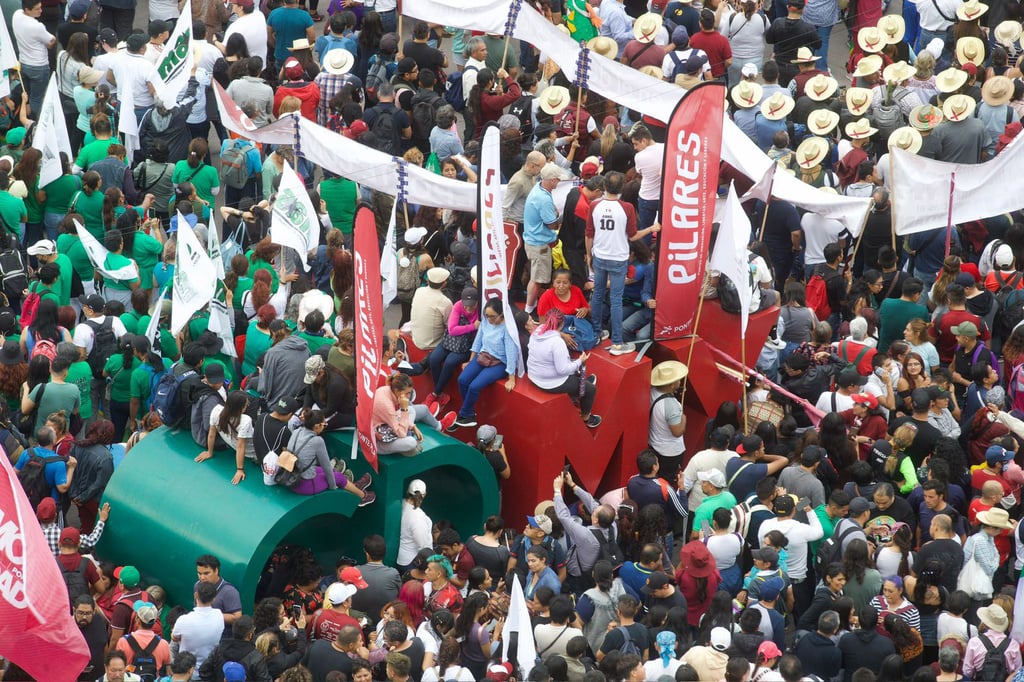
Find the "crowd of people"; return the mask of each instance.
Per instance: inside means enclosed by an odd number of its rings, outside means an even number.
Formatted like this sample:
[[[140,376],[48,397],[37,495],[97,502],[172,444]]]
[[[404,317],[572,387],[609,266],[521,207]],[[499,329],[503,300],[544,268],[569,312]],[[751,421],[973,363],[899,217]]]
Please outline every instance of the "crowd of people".
[[[278,546],[250,604],[222,576],[216,555],[199,556],[194,595],[169,595],[132,565],[114,566],[93,550],[120,511],[101,501],[116,464],[161,425],[191,432],[195,463],[234,456],[233,485],[252,475],[303,496],[341,488],[367,506],[376,499],[370,475],[356,476],[331,452],[329,432],[355,427],[352,236],[357,203],[371,204],[381,247],[396,215],[399,328],[386,333],[387,380],[373,395],[372,428],[380,456],[416,456],[429,427],[473,442],[500,481],[511,477],[517,458],[487,419],[500,395],[524,382],[572,401],[586,427],[598,430],[597,379],[585,366],[593,353],[631,354],[652,337],[665,123],[584,90],[537,46],[405,18],[405,41],[395,0],[332,2],[322,17],[314,0],[191,2],[195,68],[173,108],[158,100],[149,77],[180,17],[177,2],[151,1],[147,30],[135,30],[135,0],[24,1],[6,17],[20,59],[0,108],[0,336],[0,436],[58,564],[91,659],[80,681],[318,682],[493,679],[916,682],[1024,680],[1014,600],[1024,549],[1019,513],[1024,474],[1015,457],[1024,434],[1024,228],[1015,214],[894,238],[886,156],[893,145],[931,159],[976,164],[1003,152],[1022,128],[1021,25],[1011,6],[967,0],[906,0],[898,16],[882,4],[828,0],[724,1],[538,0],[533,6],[596,53],[687,89],[706,79],[727,84],[730,118],[784,171],[821,190],[872,199],[859,249],[841,224],[780,200],[748,204],[757,231],[749,245],[751,312],[781,307],[742,400],[724,400],[704,427],[686,429],[684,363],[661,361],[650,376],[648,448],[635,454],[636,474],[609,490],[586,491],[567,468],[526,519],[487,518],[481,528],[458,528],[425,512],[425,481],[407,482],[399,538],[366,533],[361,558],[340,557],[329,571],[304,547]],[[263,145],[226,133],[213,96],[216,81],[258,126],[294,112],[351,139],[458,181],[477,182],[481,134],[490,123],[500,129],[503,213],[523,239],[508,281],[515,325],[498,299],[481,300],[475,215],[449,208],[415,205],[318,168],[291,145]],[[169,331],[179,221],[187,221],[202,243],[218,232],[226,273],[215,294],[231,313],[233,347],[200,310],[177,335]],[[273,205],[286,166],[297,170],[319,215],[322,245],[305,259],[270,240]],[[59,177],[44,184],[36,122],[54,72],[72,147]],[[712,271],[702,295],[736,314],[736,283]],[[120,102],[131,101],[140,132],[134,155],[122,144]],[[531,622],[506,626],[515,582],[521,586]],[[110,253],[101,264],[84,248],[78,223]],[[828,61],[832,34],[850,39],[849,60]],[[8,661],[2,679],[31,679]],[[517,652],[526,637],[537,647],[525,660]]]

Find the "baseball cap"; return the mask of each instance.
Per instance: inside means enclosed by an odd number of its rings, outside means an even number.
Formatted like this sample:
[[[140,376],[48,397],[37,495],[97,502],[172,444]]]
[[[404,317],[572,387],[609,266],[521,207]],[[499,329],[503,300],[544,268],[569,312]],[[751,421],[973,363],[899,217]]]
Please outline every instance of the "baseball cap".
[[[139,600],[135,600],[133,607],[135,612],[139,620],[144,623],[152,623],[156,621],[159,616],[159,612],[155,605],[150,602]],[[123,572],[122,579],[123,581]]]
[[[752,550],[751,554],[752,558],[760,561],[764,561],[774,565],[779,561],[779,555],[777,550],[773,547],[766,546],[758,549]],[[763,586],[761,591],[763,595]]]
[[[936,400],[946,398],[948,399],[950,396],[949,392],[937,385],[933,385],[928,388],[931,400]]]
[[[759,656],[762,660],[768,660],[774,658],[778,658],[782,656],[782,652],[774,641],[768,640],[762,642],[759,646],[757,652]],[[777,580],[777,578],[773,578],[773,580]]]
[[[706,481],[712,484],[715,488],[723,489],[727,487],[727,483],[723,472],[717,469],[710,469],[712,470],[703,471],[698,473],[698,480],[702,481]]]
[[[856,497],[849,503],[849,515],[852,517],[859,516],[865,512],[876,508],[875,504],[862,497]]]
[[[288,397],[282,397],[274,406],[273,411],[279,414],[292,414],[298,410],[298,403],[295,399]]]
[[[483,424],[478,428],[476,437],[478,442],[489,443],[497,436],[497,429],[493,425],[487,424]]]
[[[477,289],[471,287],[467,287],[462,290],[461,296],[461,300],[464,306],[467,305],[473,305],[477,304],[479,295]]]
[[[778,598],[785,586],[784,581],[779,576],[773,576],[765,581],[760,587],[759,592],[759,600],[771,601]]]
[[[126,40],[126,44],[129,51],[133,52],[137,52],[146,46],[149,41],[149,37],[145,34],[140,32],[130,34]]]
[[[997,445],[990,445],[985,452],[986,463],[993,464],[1000,462],[1008,462],[1014,460],[1014,453],[1003,448]]]
[[[954,326],[951,329],[953,335],[960,335],[970,337],[977,337],[979,333],[978,327],[972,322],[966,321]]]
[[[417,62],[411,57],[405,57],[397,62],[397,73],[401,75],[409,74],[417,70]]]
[[[763,440],[761,437],[754,435],[747,435],[749,436],[744,436],[741,442],[736,448],[736,452],[741,455],[746,454],[751,454],[756,452],[763,446]]]
[[[876,409],[879,403],[877,397],[872,394],[866,393],[859,393],[851,396],[851,398],[855,404],[859,404],[867,406],[870,409]]]
[[[756,64],[747,62],[742,68],[741,71],[742,76],[747,77],[756,77],[758,74],[758,68]]]
[[[399,38],[394,32],[385,34],[380,38],[379,47],[380,52],[389,54],[397,51]]]
[[[676,47],[676,49],[685,49],[689,43],[689,34],[686,28],[682,26],[677,26],[673,31],[671,35],[671,41]]]
[[[90,7],[90,4],[89,0],[76,0],[68,6],[68,17],[79,19],[87,15]]]
[[[82,295],[78,297],[79,303],[84,307],[88,307],[97,312],[103,312],[105,305],[105,300],[101,295],[95,294],[90,295]]]
[[[292,57],[288,57],[284,63],[283,69],[285,77],[291,80],[297,80],[302,79],[305,73],[304,69],[299,61]]]
[[[414,479],[409,484],[407,490],[407,494],[418,494],[425,495],[427,491],[426,483],[420,479]]]
[[[838,387],[847,387],[857,385],[864,385],[867,381],[867,377],[863,376],[854,368],[848,368],[841,371],[837,379],[836,383]]]
[[[130,565],[126,565],[121,568],[117,577],[120,582],[126,587],[133,587],[137,586],[140,580],[140,574],[137,568]]]
[[[27,249],[28,255],[38,256],[43,255],[51,255],[56,253],[56,246],[54,242],[48,239],[43,239],[36,242]]]
[[[731,644],[731,634],[725,627],[716,627],[711,630],[710,637],[710,641],[711,647],[717,651],[724,651],[728,649]]]
[[[1012,249],[1009,244],[1001,244],[995,251],[993,258],[994,263],[998,266],[1007,267],[1013,265],[1014,255]]]
[[[73,527],[66,527],[61,532],[59,540],[59,544],[62,546],[73,547],[77,546],[80,542],[80,534],[79,530]]]
[[[546,534],[550,534],[552,531],[552,523],[549,517],[544,514],[538,514],[534,516],[527,516],[527,520],[530,526],[541,530]]]
[[[37,507],[36,512],[37,520],[44,523],[52,522],[56,520],[56,503],[51,496],[47,496],[42,499]]]
[[[343,568],[340,574],[340,581],[353,585],[359,589],[364,589],[368,587],[368,584],[363,577],[361,571],[352,565],[347,567]]]
[[[329,602],[333,605],[338,605],[344,603],[359,591],[355,585],[345,583],[337,582],[330,585],[325,592],[325,600]]]
[[[884,439],[880,439],[875,441],[871,451],[869,461],[883,461],[891,455],[892,451],[891,443]]]
[[[660,571],[656,571],[651,573],[646,585],[642,588],[642,593],[649,594],[666,586],[672,584],[672,579],[666,574]]]
[[[246,669],[242,664],[232,661],[228,661],[222,667],[222,672],[225,682],[246,682]]]
[[[790,494],[777,496],[774,502],[774,510],[777,515],[784,516],[788,515],[794,511],[795,507],[795,498]]]
[[[98,35],[98,40],[102,43],[114,47],[118,44],[118,37],[115,31],[111,28],[102,28]]]
[[[794,353],[789,356],[787,362],[788,368],[798,371],[803,371],[808,369],[810,365],[810,359],[804,355],[798,353]]]
[[[225,381],[225,373],[224,368],[219,362],[210,362],[204,369],[204,375],[208,382],[217,383],[221,383]]]
[[[970,273],[966,272],[960,272],[955,279],[955,283],[965,288],[970,286],[974,286],[976,282],[975,278]]]
[[[26,128],[19,126],[8,130],[5,136],[5,141],[8,145],[13,146],[19,145],[23,142],[26,135]]]
[[[911,396],[912,405],[913,409],[919,411],[927,409],[930,405],[932,399],[931,396],[931,392],[926,388],[919,388],[912,391]]]
[[[325,363],[324,358],[317,354],[314,354],[305,361],[304,370],[305,373],[304,380],[305,385],[310,385],[315,382],[320,372],[324,369]]]

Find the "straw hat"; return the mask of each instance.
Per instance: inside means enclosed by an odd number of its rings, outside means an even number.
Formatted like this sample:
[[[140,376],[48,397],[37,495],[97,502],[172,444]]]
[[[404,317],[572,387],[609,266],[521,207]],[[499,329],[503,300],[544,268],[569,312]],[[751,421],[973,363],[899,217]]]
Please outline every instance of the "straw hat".
[[[956,12],[957,17],[962,21],[969,21],[976,20],[987,12],[989,8],[986,4],[982,3],[977,0],[968,0],[957,7]]]
[[[546,113],[550,115],[556,115],[566,108],[572,99],[568,89],[563,86],[552,85],[546,88],[541,92],[539,97],[540,103],[540,108]]]
[[[614,60],[618,54],[618,45],[615,40],[607,36],[597,36],[588,41],[587,45],[590,50],[609,59]]]
[[[968,36],[960,38],[957,42],[955,49],[957,60],[961,65],[972,63],[976,66],[980,67],[983,63],[985,58],[985,47],[983,41],[978,38]]]
[[[682,379],[688,375],[688,368],[684,363],[673,360],[668,360],[660,363],[653,368],[651,372],[651,383],[652,387],[666,386]]]
[[[827,186],[823,186],[817,189],[825,194],[838,195],[838,191],[833,187]]]
[[[897,147],[909,152],[915,154],[919,151],[923,143],[923,139],[919,131],[909,126],[904,126],[893,131],[888,139],[888,145],[889,149]]]
[[[801,169],[808,169],[820,165],[827,157],[829,150],[829,145],[827,141],[821,137],[811,136],[804,139],[797,149],[796,154],[797,163]]]
[[[846,93],[846,101],[847,107],[852,115],[856,117],[863,116],[869,109],[873,101],[873,93],[870,89],[859,87],[850,87]]]
[[[915,75],[916,69],[910,66],[904,61],[900,61],[889,65],[883,70],[883,80],[888,83],[902,83]]]
[[[760,103],[763,96],[763,89],[761,85],[755,82],[747,81],[742,81],[732,88],[730,95],[732,100],[735,105],[743,109],[749,109],[755,107]]]
[[[955,92],[961,88],[968,81],[968,73],[954,67],[950,67],[936,75],[936,88],[941,93],[947,94]]]
[[[664,72],[660,67],[652,65],[648,65],[640,68],[639,71],[644,74],[654,78],[658,80],[664,80]]]
[[[824,74],[817,74],[806,82],[804,90],[805,94],[811,99],[819,102],[824,101],[832,97],[838,88],[838,84],[837,80]]]
[[[663,25],[663,20],[660,14],[649,12],[642,15],[635,20],[633,27],[633,35],[636,40],[645,44],[653,42]]]
[[[293,40],[291,47],[286,48],[290,51],[298,51],[302,50],[311,49],[313,46],[307,38]]]
[[[897,44],[902,41],[905,35],[906,26],[903,18],[899,15],[891,14],[893,15],[885,15],[879,19],[877,26],[884,41],[890,45]]]
[[[929,104],[925,104],[914,108],[911,112],[909,118],[909,125],[919,131],[929,131],[935,128],[944,119],[941,109]]]
[[[880,52],[886,46],[887,42],[882,33],[877,26],[869,26],[863,28],[858,32],[857,41],[859,47],[865,53],[871,54]]]
[[[978,513],[976,517],[978,522],[987,526],[1003,529],[1013,529],[1014,525],[1010,521],[1008,513],[1005,509],[995,507]]]
[[[868,119],[862,118],[845,125],[845,132],[848,137],[853,140],[865,139],[877,133],[877,129],[872,127]]]
[[[793,109],[795,105],[794,100],[790,97],[777,92],[770,97],[764,100],[761,104],[761,112],[763,116],[769,120],[781,120],[787,117]]]
[[[1012,80],[1005,76],[995,76],[986,80],[982,88],[982,98],[984,102],[994,107],[1007,104],[1011,100],[1014,89],[1014,85]]]
[[[828,109],[819,109],[810,113],[807,120],[807,125],[808,131],[817,136],[826,136],[838,125],[840,118],[839,114]]]
[[[853,76],[862,78],[871,75],[876,74],[882,69],[883,61],[879,55],[875,54],[871,54],[863,57],[858,61]]]
[[[797,57],[791,60],[791,64],[810,63],[816,62],[818,59],[808,47],[800,47],[798,50]]]
[[[974,113],[976,107],[976,103],[974,99],[966,95],[960,94],[956,94],[951,96],[945,100],[942,110],[945,118],[950,121],[957,122],[965,120],[971,117]]]
[[[997,42],[1005,47],[1012,47],[1020,38],[1024,29],[1020,22],[1012,20],[1006,20],[997,25],[994,30],[994,36]]]
[[[324,68],[328,73],[336,75],[345,75],[351,70],[354,64],[354,56],[348,51],[342,48],[336,48],[328,51],[324,57]]]

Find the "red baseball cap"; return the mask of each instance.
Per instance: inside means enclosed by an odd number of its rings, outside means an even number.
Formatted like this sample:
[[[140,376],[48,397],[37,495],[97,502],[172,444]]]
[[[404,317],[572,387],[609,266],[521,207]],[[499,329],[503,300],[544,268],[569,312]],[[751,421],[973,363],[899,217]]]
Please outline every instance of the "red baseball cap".
[[[364,589],[368,587],[368,583],[364,579],[359,568],[349,566],[342,569],[340,573],[339,577],[342,582],[348,583],[360,589]]]

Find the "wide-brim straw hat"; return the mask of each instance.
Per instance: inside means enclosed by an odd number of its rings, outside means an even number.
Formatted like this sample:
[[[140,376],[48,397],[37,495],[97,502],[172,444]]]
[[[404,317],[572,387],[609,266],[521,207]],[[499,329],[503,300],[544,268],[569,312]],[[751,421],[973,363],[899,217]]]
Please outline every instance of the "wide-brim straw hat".
[[[878,129],[871,126],[870,121],[866,118],[861,118],[845,125],[845,132],[848,137],[853,140],[865,139],[877,133]]]
[[[991,106],[999,106],[1007,104],[1011,100],[1014,89],[1014,85],[1012,80],[1005,76],[995,76],[986,80],[982,88],[982,100]]]
[[[968,79],[968,74],[960,69],[954,67],[950,67],[937,74],[935,78],[936,89],[941,93],[946,94],[952,93],[957,91],[965,85]]]
[[[614,60],[618,55],[618,45],[615,40],[607,36],[596,36],[587,42],[587,47],[592,51],[609,59]]]
[[[877,27],[883,39],[887,44],[891,45],[900,43],[904,38],[906,29],[905,20],[899,15],[892,14],[885,15],[878,20]]]
[[[749,81],[742,81],[733,87],[730,93],[730,97],[733,103],[738,107],[744,109],[749,109],[755,107],[760,103],[763,96],[763,89],[761,85],[755,82]]]
[[[1012,47],[1020,38],[1024,31],[1024,27],[1020,22],[1012,20],[1005,20],[996,26],[993,32],[996,41],[1001,45],[1005,47]]]
[[[1001,633],[1005,633],[1009,627],[1009,620],[1005,611],[1002,607],[997,604],[992,604],[988,606],[979,608],[978,607],[977,614],[979,620],[990,629]]]
[[[664,80],[664,72],[660,67],[653,65],[647,65],[640,68],[639,72],[649,76],[658,80]]]
[[[900,61],[889,65],[883,71],[883,79],[888,83],[902,83],[915,75],[916,69],[908,64],[904,61]]]
[[[563,86],[554,85],[546,87],[539,95],[540,107],[544,112],[550,115],[556,115],[566,108],[571,103],[571,96],[569,90]]]
[[[978,523],[988,526],[1003,529],[1013,529],[1014,525],[1010,521],[1008,512],[1004,509],[998,507],[994,507],[987,510],[979,512],[976,516]]]
[[[977,104],[973,98],[963,94],[957,94],[951,96],[944,101],[942,110],[945,120],[956,122],[965,120],[973,116]]]
[[[856,117],[864,116],[870,108],[873,101],[873,91],[867,88],[857,87],[850,87],[846,92],[846,101],[847,107],[851,114]]]
[[[791,64],[810,63],[818,61],[818,59],[810,49],[806,47],[800,47],[798,50],[797,57],[791,60]]]
[[[858,61],[854,72],[852,76],[861,78],[878,73],[882,69],[883,61],[879,55],[875,54],[870,54],[863,57]]]
[[[663,19],[659,14],[648,12],[637,18],[633,26],[633,35],[636,40],[642,43],[649,43],[653,42],[663,26]]]
[[[857,44],[864,53],[872,54],[881,52],[883,48],[888,44],[882,33],[877,26],[869,26],[863,28],[858,32],[857,39]]]
[[[908,122],[910,126],[919,131],[929,131],[934,129],[940,123],[944,120],[942,110],[935,106],[928,104],[924,104],[914,108],[910,114]]]
[[[354,57],[351,52],[342,48],[336,48],[328,51],[324,57],[323,67],[328,73],[336,75],[344,75],[350,72],[354,64]]]
[[[988,11],[989,6],[976,0],[969,0],[959,5],[956,10],[957,17],[962,21],[970,21],[978,19]]]
[[[807,120],[807,127],[809,132],[817,136],[826,136],[834,130],[840,121],[840,117],[838,113],[828,109],[818,109],[810,113]]]
[[[829,145],[827,141],[821,137],[811,136],[804,139],[797,148],[796,154],[796,158],[798,166],[803,169],[810,169],[823,163],[827,157],[829,152]]]
[[[684,363],[674,360],[668,360],[660,363],[653,368],[651,372],[651,383],[652,387],[657,387],[669,385],[686,377],[688,373],[688,368]]]
[[[911,153],[916,154],[920,149],[923,143],[923,139],[920,132],[914,128],[909,126],[904,126],[897,129],[891,133],[888,139],[888,146],[890,149],[897,147]]]
[[[787,117],[792,111],[795,105],[793,98],[777,92],[770,97],[764,100],[761,104],[761,112],[763,116],[769,120],[781,120]]]
[[[820,102],[829,99],[834,95],[838,88],[838,80],[824,74],[817,74],[806,82],[804,92],[810,99]]]
[[[291,47],[286,48],[290,51],[297,51],[309,49],[312,49],[313,45],[309,41],[307,38],[300,38],[300,39],[293,40]]]
[[[976,66],[982,66],[985,59],[985,48],[984,43],[981,39],[970,36],[960,38],[957,42],[955,49],[957,60],[961,65],[972,63]]]

